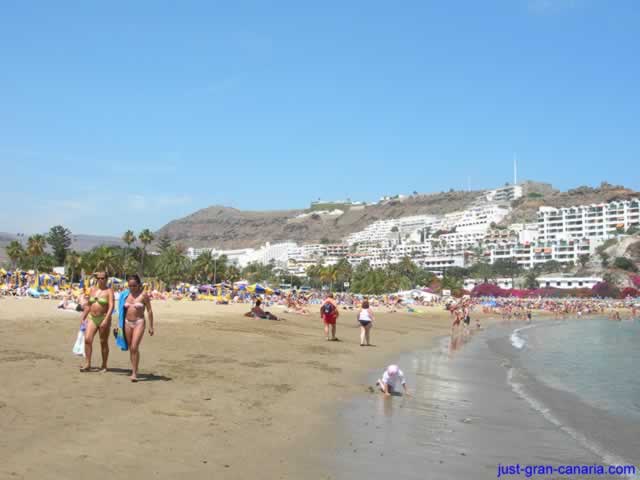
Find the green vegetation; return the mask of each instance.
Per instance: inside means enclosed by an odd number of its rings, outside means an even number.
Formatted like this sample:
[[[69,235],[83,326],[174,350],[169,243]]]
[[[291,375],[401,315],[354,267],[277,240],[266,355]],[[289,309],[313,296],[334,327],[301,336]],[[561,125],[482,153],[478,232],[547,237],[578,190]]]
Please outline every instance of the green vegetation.
[[[531,199],[539,199],[544,197],[544,195],[540,193],[535,192],[531,192],[527,194],[527,197]]]
[[[47,243],[52,247],[55,260],[57,265],[63,265],[72,242],[71,241],[71,230],[59,225],[51,228],[47,237],[46,238]]]
[[[351,291],[364,294],[380,294],[402,290],[407,290],[419,285],[424,286],[429,285],[434,281],[435,277],[432,273],[420,268],[413,263],[410,258],[404,257],[399,263],[391,265],[384,269],[372,269],[368,262],[364,262],[357,267],[353,272],[351,286]],[[458,287],[458,281],[452,287]]]
[[[638,267],[634,262],[629,259],[625,257],[617,257],[614,259],[613,266],[616,268],[632,272],[638,272]]]
[[[578,261],[582,269],[583,268],[584,269],[588,263],[590,259],[590,255],[588,254],[583,254],[579,256]]]
[[[601,245],[596,248],[596,252],[600,255],[607,249],[617,243],[617,239],[615,238],[610,238],[602,243]]]

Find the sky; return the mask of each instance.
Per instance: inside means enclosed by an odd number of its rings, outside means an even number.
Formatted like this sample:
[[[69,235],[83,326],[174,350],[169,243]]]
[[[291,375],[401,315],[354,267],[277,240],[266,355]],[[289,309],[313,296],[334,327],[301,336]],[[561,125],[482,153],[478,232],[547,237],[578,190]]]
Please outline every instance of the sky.
[[[549,182],[562,189],[606,181],[640,190],[640,32],[640,8],[636,0],[407,0],[403,2],[355,1],[159,1],[52,1],[4,0],[0,22],[0,159],[3,195],[0,231],[35,233],[61,223],[76,233],[120,236],[126,229],[158,228],[171,220],[214,204],[254,210],[303,208],[317,198],[374,201],[383,195],[499,186],[513,179],[513,156],[518,158],[518,178]]]

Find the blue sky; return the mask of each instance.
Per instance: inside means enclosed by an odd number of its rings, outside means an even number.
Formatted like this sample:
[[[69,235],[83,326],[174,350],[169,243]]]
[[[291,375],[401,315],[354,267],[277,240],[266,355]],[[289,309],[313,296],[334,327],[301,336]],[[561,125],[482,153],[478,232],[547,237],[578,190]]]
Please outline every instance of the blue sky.
[[[640,65],[638,61],[640,12],[636,0],[495,0],[378,2],[374,1],[272,2],[157,1],[67,2],[4,1],[0,23],[0,160],[4,179],[0,231],[36,233],[60,222],[77,233],[120,234],[126,229],[159,228],[169,220],[217,203],[244,209],[301,208],[317,197],[374,200],[385,194],[439,191],[466,187],[469,176],[473,188],[493,187],[512,179],[512,156],[517,152],[520,177],[550,182],[563,189],[604,180],[640,189]]]

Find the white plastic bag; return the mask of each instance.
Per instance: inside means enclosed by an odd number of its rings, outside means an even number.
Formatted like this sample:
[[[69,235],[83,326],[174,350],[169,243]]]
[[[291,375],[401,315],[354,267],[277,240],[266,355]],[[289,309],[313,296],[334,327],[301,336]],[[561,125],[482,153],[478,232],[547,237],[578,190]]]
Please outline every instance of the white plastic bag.
[[[73,354],[84,357],[85,351],[85,338],[84,331],[79,329],[76,341],[73,347]]]

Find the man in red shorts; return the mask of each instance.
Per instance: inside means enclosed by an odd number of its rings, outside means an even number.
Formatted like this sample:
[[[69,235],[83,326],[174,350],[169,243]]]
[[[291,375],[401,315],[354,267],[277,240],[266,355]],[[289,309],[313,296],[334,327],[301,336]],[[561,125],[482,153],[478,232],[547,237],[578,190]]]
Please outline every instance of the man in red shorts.
[[[324,322],[324,331],[328,341],[338,341],[336,334],[336,321],[339,315],[339,312],[333,294],[329,293],[322,304],[320,311],[321,313],[321,317]],[[329,327],[331,327],[331,332],[329,328]]]

